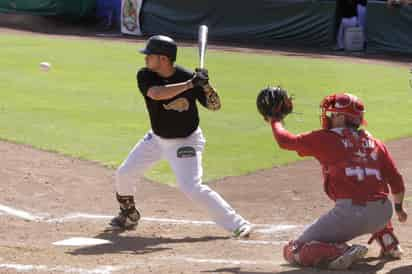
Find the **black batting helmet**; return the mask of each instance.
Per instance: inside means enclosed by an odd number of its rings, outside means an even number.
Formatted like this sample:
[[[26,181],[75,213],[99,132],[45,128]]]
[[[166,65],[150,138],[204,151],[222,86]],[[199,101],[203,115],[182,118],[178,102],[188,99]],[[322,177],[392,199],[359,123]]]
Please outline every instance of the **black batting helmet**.
[[[169,57],[172,62],[176,61],[177,50],[177,46],[174,40],[171,38],[167,36],[161,35],[156,35],[149,38],[144,49],[141,49],[140,52],[144,54],[150,54],[163,55]]]

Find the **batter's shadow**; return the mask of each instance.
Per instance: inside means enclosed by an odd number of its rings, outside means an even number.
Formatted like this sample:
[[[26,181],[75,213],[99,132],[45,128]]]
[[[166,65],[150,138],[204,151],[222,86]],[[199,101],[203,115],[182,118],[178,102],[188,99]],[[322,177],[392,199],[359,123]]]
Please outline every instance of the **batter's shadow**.
[[[108,240],[110,243],[78,248],[65,253],[72,255],[91,255],[123,253],[128,254],[145,254],[173,249],[170,247],[162,247],[162,245],[205,242],[209,241],[226,240],[230,237],[214,237],[210,236],[177,238],[155,237],[129,236],[124,236],[120,234],[124,231],[105,231],[95,236],[95,238]]]
[[[407,274],[412,273],[412,265],[405,265],[407,266],[402,266],[391,270],[386,274]]]

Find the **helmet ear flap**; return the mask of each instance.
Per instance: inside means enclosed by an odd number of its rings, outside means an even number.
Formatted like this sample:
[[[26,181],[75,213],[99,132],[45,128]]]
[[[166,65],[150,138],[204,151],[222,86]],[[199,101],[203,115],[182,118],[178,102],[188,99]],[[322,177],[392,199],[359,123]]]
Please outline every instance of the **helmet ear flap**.
[[[331,121],[330,116],[329,118],[326,114],[326,112],[322,112],[321,117],[321,125],[323,129],[330,129],[331,127]]]

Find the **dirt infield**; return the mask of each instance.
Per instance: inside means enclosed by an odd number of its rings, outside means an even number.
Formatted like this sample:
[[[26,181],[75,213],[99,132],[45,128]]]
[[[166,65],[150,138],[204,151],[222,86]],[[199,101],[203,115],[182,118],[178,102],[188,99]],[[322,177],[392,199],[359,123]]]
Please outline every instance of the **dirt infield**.
[[[243,241],[230,238],[226,232],[211,223],[206,212],[198,208],[175,188],[143,180],[136,183],[140,186],[136,199],[144,217],[136,231],[118,233],[105,230],[108,219],[118,211],[113,192],[113,171],[98,164],[35,149],[29,146],[0,141],[0,269],[0,273],[82,273],[93,274],[130,273],[226,273],[258,274],[279,273],[287,274],[340,273],[336,271],[297,268],[284,263],[281,253],[281,246],[300,232],[304,226],[333,206],[323,193],[319,165],[312,159],[281,167],[276,167],[240,177],[229,177],[209,184],[232,204],[234,208],[257,226],[249,239]],[[394,225],[406,253],[405,259],[395,261],[382,261],[376,258],[379,250],[376,243],[372,244],[366,259],[345,273],[369,273],[412,274],[412,221],[401,225],[395,220]],[[412,138],[388,143],[388,145],[407,183],[412,174],[411,156],[412,150]],[[81,237],[108,240],[105,244],[86,246],[65,246],[52,244],[59,241]],[[1,19],[0,36],[10,31],[17,31],[30,36],[33,32],[20,32],[18,23],[12,28]],[[356,239],[357,243],[366,244],[367,237]],[[411,198],[412,194],[410,187],[406,195]],[[398,61],[392,64],[401,65],[407,63]],[[405,206],[410,208],[410,200]]]

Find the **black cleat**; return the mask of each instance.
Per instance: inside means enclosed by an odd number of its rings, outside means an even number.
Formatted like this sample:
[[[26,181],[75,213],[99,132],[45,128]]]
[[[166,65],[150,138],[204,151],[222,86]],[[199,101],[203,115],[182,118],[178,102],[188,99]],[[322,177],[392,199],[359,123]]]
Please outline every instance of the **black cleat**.
[[[118,215],[112,219],[111,219],[110,223],[109,223],[112,228],[116,229],[131,230],[135,230],[141,217],[139,211],[135,208],[131,208],[126,210],[122,209],[121,210]]]

